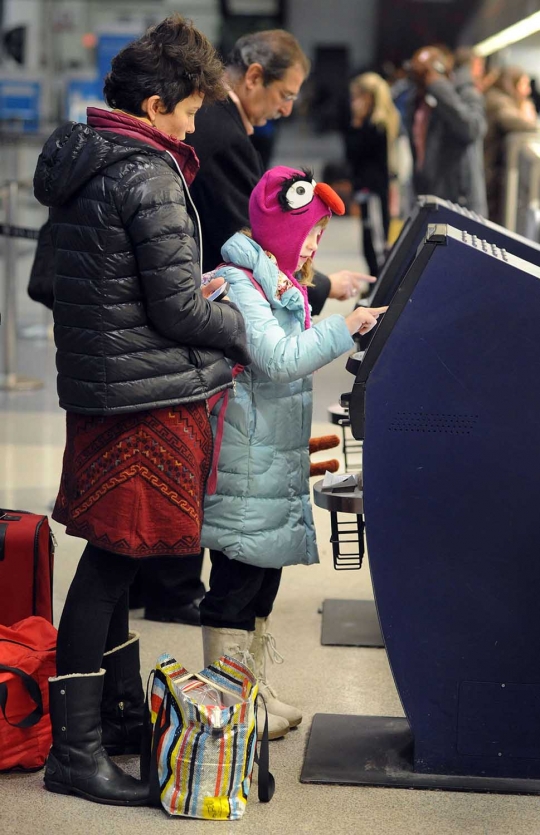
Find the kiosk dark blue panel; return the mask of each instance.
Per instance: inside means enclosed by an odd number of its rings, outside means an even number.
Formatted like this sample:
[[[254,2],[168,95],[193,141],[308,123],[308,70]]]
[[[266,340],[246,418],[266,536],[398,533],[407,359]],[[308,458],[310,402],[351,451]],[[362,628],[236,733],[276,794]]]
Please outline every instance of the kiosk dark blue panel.
[[[388,656],[414,740],[414,768],[416,772],[504,777],[540,777],[540,616],[540,302],[540,269],[451,227],[438,226],[431,230],[403,281],[366,354],[357,379],[363,391],[364,427],[364,502],[368,549],[375,596]]]
[[[390,304],[415,258],[419,248],[425,239],[428,228],[434,225],[446,224],[468,233],[472,241],[482,246],[482,241],[489,240],[488,244],[540,267],[540,244],[516,234],[483,218],[479,215],[443,199],[432,196],[421,196],[391,250],[377,281],[373,286],[370,296],[362,301],[363,306],[381,307]],[[358,376],[349,399],[352,436],[359,440],[363,439],[363,422],[362,387],[358,385]],[[359,339],[359,348],[366,352],[372,341],[377,341],[379,327]],[[373,362],[374,352],[367,352],[364,359],[365,369]]]
[[[402,231],[391,249],[379,276],[368,297],[361,302],[364,306],[377,307],[389,304],[406,272],[415,257],[418,247],[424,239],[428,226],[434,224],[448,224],[490,242],[525,260],[540,266],[540,245],[451,202],[434,196],[420,196],[410,216],[405,221]],[[367,345],[368,339],[363,344]]]

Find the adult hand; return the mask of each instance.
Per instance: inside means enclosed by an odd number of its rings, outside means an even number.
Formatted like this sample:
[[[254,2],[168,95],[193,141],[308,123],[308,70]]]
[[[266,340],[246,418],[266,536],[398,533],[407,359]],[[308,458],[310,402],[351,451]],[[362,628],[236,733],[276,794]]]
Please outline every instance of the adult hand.
[[[358,307],[350,314],[345,319],[350,335],[357,333],[362,335],[370,331],[376,325],[378,318],[381,314],[385,313],[388,308],[389,307],[371,308]]]
[[[331,285],[329,294],[329,298],[333,298],[339,300],[347,300],[358,294],[364,282],[373,283],[377,280],[375,277],[361,273],[344,269],[329,275]]]

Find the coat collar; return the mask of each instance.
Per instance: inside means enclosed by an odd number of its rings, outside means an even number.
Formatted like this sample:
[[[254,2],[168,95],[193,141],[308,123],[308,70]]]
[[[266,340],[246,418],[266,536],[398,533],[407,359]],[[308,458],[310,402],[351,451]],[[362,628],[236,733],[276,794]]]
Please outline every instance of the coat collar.
[[[267,299],[273,308],[286,308],[291,310],[304,324],[305,320],[304,297],[300,289],[292,283],[288,289],[283,290],[283,279],[287,280],[287,276],[279,271],[275,259],[263,250],[258,243],[242,233],[236,233],[222,246],[222,255],[225,261],[233,265],[250,270],[256,280],[261,286]]]
[[[193,181],[199,169],[199,160],[193,148],[189,145],[168,135],[137,118],[122,111],[110,111],[90,106],[87,110],[87,117],[88,125],[99,131],[106,131],[119,134],[143,141],[158,150],[170,152],[178,164],[189,186]]]

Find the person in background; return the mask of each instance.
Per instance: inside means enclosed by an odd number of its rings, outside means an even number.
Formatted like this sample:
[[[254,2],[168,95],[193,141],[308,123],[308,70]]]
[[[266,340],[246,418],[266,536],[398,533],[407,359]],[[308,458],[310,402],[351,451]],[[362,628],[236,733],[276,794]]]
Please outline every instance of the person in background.
[[[475,144],[482,140],[486,131],[485,107],[483,97],[472,82],[462,81],[457,88],[450,77],[447,54],[433,46],[426,46],[415,52],[410,63],[410,73],[415,85],[410,95],[406,125],[413,155],[413,187],[415,195],[428,194],[447,199],[480,214],[485,213],[485,184],[482,170],[478,170],[478,155]]]
[[[108,755],[140,751],[144,698],[140,674],[138,635],[129,632],[128,590],[142,559],[167,554],[179,559],[200,549],[202,504],[213,448],[207,400],[233,384],[227,357],[246,366],[250,363],[242,314],[227,300],[208,302],[201,289],[198,218],[187,191],[198,165],[192,149],[183,142],[203,101],[223,96],[222,65],[208,39],[179,15],[173,15],[121,50],[105,80],[104,96],[112,110],[88,107],[88,124],[68,123],[59,127],[46,142],[34,172],[34,196],[49,209],[54,257],[54,317],[60,406],[66,410],[66,440],[61,481],[53,518],[86,543],[66,598],[58,629],[57,676],[49,681],[52,742],[44,777],[47,790],[110,805],[142,805],[148,802],[148,787],[121,770]]]
[[[485,71],[485,62],[482,56],[477,55],[473,48],[460,47],[454,54],[453,80],[456,92],[462,100],[474,100],[478,97],[482,101],[484,84],[488,83]],[[483,216],[487,216],[486,177],[484,167],[484,137],[481,135],[467,147],[467,160],[472,181],[471,186],[471,193],[475,195],[474,206],[467,206]]]
[[[467,46],[459,46],[454,53],[454,72],[464,67],[467,67],[467,73],[475,87],[481,92],[485,92],[484,87],[490,83],[486,81],[487,75],[484,57],[478,54],[473,47]]]
[[[249,202],[250,229],[235,234],[222,246],[222,257],[227,264],[216,271],[230,283],[229,295],[244,313],[252,365],[236,376],[236,387],[225,412],[215,494],[206,494],[202,542],[210,551],[212,565],[209,588],[200,605],[205,666],[226,654],[240,659],[250,652],[254,657],[257,679],[268,710],[270,739],[281,737],[302,721],[301,710],[280,700],[266,678],[264,658],[273,645],[267,622],[280,584],[282,566],[300,563],[307,565],[318,562],[309,486],[309,441],[312,412],[312,373],[354,347],[353,334],[369,332],[385,308],[371,309],[360,307],[345,317],[336,313],[312,324],[306,289],[312,277],[312,263],[323,231],[332,213],[343,214],[345,205],[329,185],[314,182],[311,173],[281,166],[268,170],[255,188]],[[214,410],[212,417],[217,446],[218,411]]]
[[[350,119],[343,132],[346,158],[349,166],[354,193],[365,192],[377,195],[380,201],[384,241],[387,241],[390,221],[389,202],[390,177],[397,171],[396,152],[396,142],[400,129],[400,115],[393,102],[389,84],[374,71],[355,76],[349,84],[350,102]],[[364,200],[361,204],[362,216],[363,250],[371,275],[378,275],[379,265],[374,247],[368,215],[368,203]]]
[[[486,93],[486,110],[488,125],[484,146],[489,219],[499,224],[504,224],[504,191],[506,138],[513,132],[531,132],[537,130],[538,116],[530,95],[531,91],[530,79],[526,72],[518,67],[508,67],[500,70],[497,78]]]

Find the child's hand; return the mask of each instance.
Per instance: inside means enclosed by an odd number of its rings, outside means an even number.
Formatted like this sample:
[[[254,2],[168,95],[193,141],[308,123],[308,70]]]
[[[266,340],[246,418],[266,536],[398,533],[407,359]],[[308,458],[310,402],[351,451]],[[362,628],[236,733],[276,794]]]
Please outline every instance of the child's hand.
[[[388,308],[387,306],[378,308],[370,308],[358,307],[351,313],[345,319],[350,335],[357,333],[362,335],[369,332],[373,328],[377,322],[378,318],[381,314],[385,313]]]

